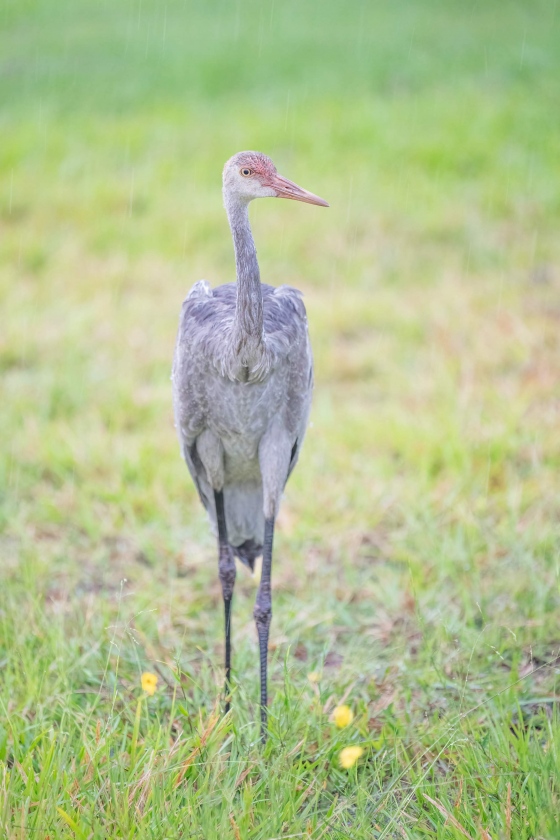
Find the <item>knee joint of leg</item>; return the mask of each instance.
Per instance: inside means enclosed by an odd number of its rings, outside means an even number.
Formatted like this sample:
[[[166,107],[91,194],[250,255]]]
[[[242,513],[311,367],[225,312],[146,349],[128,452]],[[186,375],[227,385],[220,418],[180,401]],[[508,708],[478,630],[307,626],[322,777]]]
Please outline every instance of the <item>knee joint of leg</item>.
[[[230,546],[221,546],[219,560],[219,574],[224,598],[231,598],[235,584],[236,572],[235,560],[232,553]]]
[[[272,614],[271,601],[262,601],[255,604],[253,615],[258,628],[266,628],[270,625]]]

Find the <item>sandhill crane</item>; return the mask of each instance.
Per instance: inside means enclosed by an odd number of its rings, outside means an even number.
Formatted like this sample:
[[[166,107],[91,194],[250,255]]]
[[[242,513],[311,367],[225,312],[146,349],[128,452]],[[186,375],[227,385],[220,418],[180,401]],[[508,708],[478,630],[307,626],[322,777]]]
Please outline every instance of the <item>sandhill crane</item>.
[[[284,486],[297,460],[307,426],[313,382],[313,369],[305,309],[298,291],[288,286],[272,287],[261,283],[256,251],[247,211],[251,200],[262,197],[279,197],[324,206],[327,202],[279,175],[271,159],[261,153],[248,151],[235,154],[225,165],[223,172],[223,198],[233,238],[237,281],[212,289],[203,279],[195,284],[183,303],[172,372],[175,421],[183,456],[218,538],[219,568],[225,616],[226,713],[229,708],[229,689],[231,673],[231,606],[236,574],[235,556],[252,569],[256,558],[263,553],[262,571],[254,611],[259,643],[260,667],[261,738],[267,739],[267,654],[271,612],[271,570],[274,527]]]

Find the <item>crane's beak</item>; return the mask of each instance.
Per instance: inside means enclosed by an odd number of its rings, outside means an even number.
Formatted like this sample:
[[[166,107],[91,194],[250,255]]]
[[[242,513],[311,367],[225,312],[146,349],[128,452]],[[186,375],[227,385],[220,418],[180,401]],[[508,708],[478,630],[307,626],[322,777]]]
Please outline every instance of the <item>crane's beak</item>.
[[[314,194],[301,188],[297,185],[289,180],[277,174],[271,178],[270,185],[276,192],[276,197],[294,200],[326,207],[330,206],[325,200]]]

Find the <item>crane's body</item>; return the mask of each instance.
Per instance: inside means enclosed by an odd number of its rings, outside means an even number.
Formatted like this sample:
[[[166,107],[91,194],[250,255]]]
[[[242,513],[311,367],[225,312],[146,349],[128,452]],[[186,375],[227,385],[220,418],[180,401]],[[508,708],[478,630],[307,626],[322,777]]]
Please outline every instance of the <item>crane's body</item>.
[[[259,459],[259,447],[269,434],[280,435],[290,449],[289,473],[295,464],[307,426],[312,390],[312,359],[307,330],[306,314],[300,293],[289,287],[262,286],[264,339],[263,360],[257,373],[252,369],[222,371],[224,348],[232,339],[236,302],[236,284],[227,284],[212,291],[204,281],[199,281],[184,302],[180,323],[174,371],[176,421],[180,435],[183,455],[213,525],[217,529],[214,493],[216,478],[224,491],[225,516],[229,542],[237,555],[252,568],[255,559],[262,551],[264,535],[263,481]],[[288,475],[278,475],[278,488],[281,493]],[[208,466],[214,475],[208,477]]]
[[[312,362],[305,309],[299,291],[287,286],[275,288],[261,284],[257,257],[248,217],[248,203],[256,197],[282,197],[327,206],[326,202],[278,175],[271,160],[258,152],[242,152],[230,159],[224,169],[224,201],[233,237],[238,281],[212,290],[204,280],[196,283],[183,304],[172,373],[175,417],[182,453],[202,501],[217,532],[219,548],[219,571],[225,607],[226,635],[226,691],[229,686],[231,665],[230,627],[232,598],[235,579],[235,554],[252,569],[256,557],[263,553],[263,568],[254,612],[259,638],[261,673],[261,732],[266,735],[266,679],[268,636],[271,617],[271,569],[274,526],[284,486],[297,460],[308,421],[313,381]]]

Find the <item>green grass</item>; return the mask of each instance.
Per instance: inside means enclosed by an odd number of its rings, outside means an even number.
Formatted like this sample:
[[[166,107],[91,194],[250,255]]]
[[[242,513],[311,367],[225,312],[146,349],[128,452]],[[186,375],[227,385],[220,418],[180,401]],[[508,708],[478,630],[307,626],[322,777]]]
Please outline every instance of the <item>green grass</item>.
[[[0,833],[7,838],[270,840],[276,837],[546,840],[560,839],[560,491],[560,297],[560,110],[560,11],[550,2],[285,2],[124,2],[4,0],[0,7],[0,400]],[[215,547],[179,453],[172,422],[169,370],[180,303],[192,283],[203,276],[215,285],[233,278],[232,249],[219,191],[223,160],[244,147],[269,152],[282,173],[331,201],[328,212],[286,202],[257,202],[252,211],[263,279],[304,289],[316,359],[313,420],[298,469],[289,483],[277,531],[271,647],[271,735],[264,750],[258,743],[257,649],[251,614],[257,583],[240,569],[234,607],[235,690],[232,715],[220,718],[222,615]],[[339,702],[349,702],[356,716],[349,728],[337,731],[329,716]],[[339,768],[339,751],[352,743],[365,749],[350,771]],[[139,677],[145,669],[160,674],[156,695],[142,696]]]

